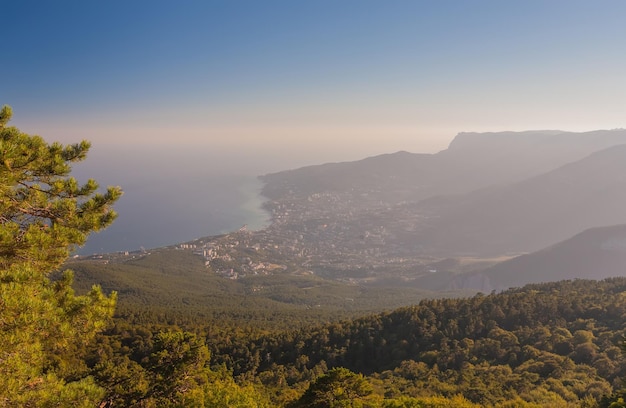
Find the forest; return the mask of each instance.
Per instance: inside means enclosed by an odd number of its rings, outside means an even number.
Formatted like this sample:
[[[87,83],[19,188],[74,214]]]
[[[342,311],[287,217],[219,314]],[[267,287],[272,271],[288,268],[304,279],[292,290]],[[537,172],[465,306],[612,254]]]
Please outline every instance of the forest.
[[[116,367],[117,373],[97,374],[98,378],[118,384],[127,381],[119,390],[134,390],[138,378],[157,379],[149,360],[161,346],[163,333],[207,348],[211,357],[204,362],[206,366],[220,372],[250,392],[254,390],[267,399],[269,406],[341,406],[339,393],[350,384],[358,390],[348,398],[354,406],[451,406],[492,406],[496,407],[519,406],[609,406],[609,401],[618,399],[626,367],[622,347],[626,309],[626,278],[613,278],[601,281],[580,280],[531,285],[501,293],[481,294],[468,298],[425,300],[414,306],[359,318],[295,330],[283,329],[265,333],[242,322],[225,325],[200,319],[183,327],[150,323],[144,314],[142,323],[132,323],[132,319],[117,318],[114,325],[98,336],[99,357],[90,356],[88,365],[97,371],[110,364]],[[131,391],[116,395],[119,406],[133,405],[136,397]],[[310,396],[318,387],[326,387],[323,395]]]
[[[117,308],[118,294],[95,285],[90,288],[76,287],[68,259],[72,249],[83,244],[90,233],[109,226],[116,216],[113,206],[123,192],[119,187],[109,187],[102,193],[94,179],[80,185],[71,175],[71,165],[85,159],[90,146],[88,141],[66,146],[24,133],[8,125],[12,110],[6,105],[0,112],[0,405],[10,407],[391,407],[625,407],[622,379],[626,377],[626,361],[623,356],[626,309],[626,278],[611,278],[599,281],[581,279],[529,285],[502,292],[461,297],[422,299],[413,306],[368,313],[365,306],[348,314],[317,312],[312,315],[308,309],[272,309],[273,304],[258,299],[261,310],[250,311],[250,305],[230,303],[216,314],[200,313],[192,304],[169,313],[166,307],[154,307],[142,297]]]

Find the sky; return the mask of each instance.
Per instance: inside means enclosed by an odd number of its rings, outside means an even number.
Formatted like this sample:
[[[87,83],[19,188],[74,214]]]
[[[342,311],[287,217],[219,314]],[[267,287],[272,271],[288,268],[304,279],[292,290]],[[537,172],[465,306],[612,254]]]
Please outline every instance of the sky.
[[[514,1],[491,0],[459,1],[286,0],[152,1],[22,0],[3,2],[0,15],[4,36],[0,66],[0,103],[13,106],[13,124],[28,133],[39,134],[47,140],[70,143],[88,138],[94,145],[85,165],[93,176],[132,192],[133,186],[152,180],[179,183],[184,174],[199,172],[199,162],[212,172],[258,174],[332,161],[346,161],[402,150],[425,154],[445,149],[458,132],[551,129],[582,131],[624,127],[626,86],[625,1],[534,0]]]
[[[372,1],[368,0],[264,1],[63,1],[57,2],[25,0],[4,3],[1,19],[6,36],[2,49],[0,103],[11,105],[15,111],[13,124],[26,131],[67,143],[85,138],[102,147],[139,146],[196,146],[217,151],[290,156],[292,161],[352,160],[363,156],[396,151],[432,152],[445,148],[457,132],[542,129],[589,130],[624,126],[623,96],[626,92],[626,59],[624,51],[626,3],[622,1],[531,0],[519,1]]]

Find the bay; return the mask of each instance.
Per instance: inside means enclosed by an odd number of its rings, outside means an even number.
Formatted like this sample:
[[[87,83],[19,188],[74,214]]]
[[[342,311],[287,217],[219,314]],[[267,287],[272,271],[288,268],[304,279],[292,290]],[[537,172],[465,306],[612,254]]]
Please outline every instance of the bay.
[[[254,177],[232,176],[223,176],[217,179],[205,178],[193,182],[189,180],[174,187],[167,186],[167,193],[156,186],[137,189],[127,187],[125,194],[116,206],[118,218],[111,226],[104,231],[92,234],[85,245],[76,252],[82,255],[154,248],[192,240],[192,239],[231,232],[247,225],[248,229],[255,230],[265,227],[269,221],[269,215],[262,207],[263,199],[260,195],[262,183]]]
[[[74,253],[84,255],[155,248],[190,241],[197,238],[216,235],[234,231],[245,225],[251,230],[257,230],[269,225],[269,214],[262,208],[265,198],[260,195],[263,184],[256,175],[261,174],[259,166],[251,166],[249,162],[234,161],[230,158],[204,155],[187,151],[184,155],[182,150],[165,151],[161,150],[141,154],[136,151],[91,151],[88,160],[75,167],[73,174],[83,183],[88,177],[95,178],[101,186],[120,185],[125,193],[115,205],[118,216],[114,223],[105,230],[91,234],[86,244]]]

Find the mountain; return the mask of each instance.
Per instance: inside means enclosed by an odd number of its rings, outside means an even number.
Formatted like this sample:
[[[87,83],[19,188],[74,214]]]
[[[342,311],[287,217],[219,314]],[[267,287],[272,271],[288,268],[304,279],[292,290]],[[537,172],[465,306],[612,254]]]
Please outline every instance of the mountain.
[[[585,158],[541,175],[516,183],[480,189],[464,195],[437,197],[425,200],[413,206],[413,211],[425,215],[429,218],[428,226],[423,227],[422,232],[426,241],[424,245],[434,251],[443,253],[494,254],[535,251],[592,227],[626,223],[626,145],[617,145],[593,154]]]
[[[349,192],[371,202],[397,203],[404,201],[415,201],[438,195],[467,193],[473,190],[497,184],[516,182],[551,170],[565,164],[582,158],[594,152],[614,145],[626,143],[626,130],[620,129],[579,133],[556,131],[503,132],[493,133],[459,133],[446,149],[436,154],[419,154],[400,152],[372,157],[354,162],[331,163],[270,174],[260,177],[266,184],[262,194],[273,200],[278,200],[289,195],[302,198],[312,194],[330,192]]]
[[[607,227],[601,227],[589,229],[569,239],[539,251],[523,255],[495,265],[484,270],[459,276],[453,283],[452,287],[459,288],[471,288],[486,292],[522,286],[531,283],[536,283],[576,279],[602,279],[610,277],[626,276],[626,224]]]
[[[431,154],[418,154],[401,151],[393,154],[385,154],[353,162],[330,163],[300,168],[267,175],[260,177],[266,184],[262,191],[263,195],[273,200],[279,200],[289,195],[294,195],[298,197],[305,197],[312,194],[332,192],[360,194],[366,193],[373,201],[383,200],[387,202],[394,202],[409,199],[421,188],[427,188],[423,177],[431,173],[436,164],[435,156]]]

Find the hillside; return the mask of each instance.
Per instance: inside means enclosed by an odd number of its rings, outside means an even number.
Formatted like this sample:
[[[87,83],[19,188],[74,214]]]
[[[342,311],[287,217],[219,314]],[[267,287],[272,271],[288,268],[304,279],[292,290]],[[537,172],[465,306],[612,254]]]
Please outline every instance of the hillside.
[[[438,197],[424,201],[412,207],[412,211],[427,215],[429,219],[428,226],[421,229],[426,239],[424,245],[439,253],[462,253],[495,254],[534,251],[567,238],[588,228],[626,223],[626,214],[623,210],[626,206],[626,145],[618,145],[592,154],[582,159],[541,175],[516,183],[481,189],[465,195]]]
[[[153,250],[150,254],[111,255],[112,259],[90,259],[74,260],[66,265],[75,271],[77,288],[84,292],[94,284],[100,284],[106,292],[117,291],[119,295],[119,311],[121,315],[133,315],[140,309],[153,320],[157,321],[165,316],[173,321],[186,321],[191,313],[208,320],[228,319],[237,324],[245,316],[246,325],[283,328],[283,319],[291,319],[289,325],[316,323],[361,315],[365,313],[391,309],[416,303],[422,299],[446,296],[462,296],[478,291],[485,293],[533,283],[548,282],[570,279],[600,279],[626,275],[626,225],[589,229],[567,240],[536,252],[495,263],[496,259],[483,259],[448,258],[424,265],[425,273],[415,272],[412,276],[401,279],[387,274],[361,285],[311,274],[287,273],[260,275],[229,279],[219,275],[205,265],[202,258],[190,251],[168,248]],[[480,265],[495,264],[486,268]]]
[[[470,288],[487,292],[494,290],[500,290],[532,283],[557,281],[565,279],[602,279],[610,277],[626,276],[626,224],[608,227],[600,227],[587,230],[569,239],[542,250],[514,258],[481,271],[458,276],[451,286],[459,288]]]
[[[140,316],[143,322],[164,322],[231,321],[234,325],[260,327],[266,329],[292,327],[351,317],[413,304],[424,298],[464,295],[474,291],[435,292],[414,287],[368,287],[323,278],[309,274],[286,274],[254,275],[237,279],[230,279],[219,275],[205,265],[202,257],[192,252],[170,247],[153,250],[147,253],[109,254],[96,259],[86,258],[71,260],[64,266],[74,271],[76,289],[80,292],[86,292],[96,283],[106,292],[116,291],[118,295],[118,315],[132,318]]]
[[[499,294],[479,295],[465,299],[425,300],[414,306],[334,324],[262,337],[245,346],[214,344],[217,359],[233,367],[236,373],[258,376],[265,379],[267,385],[278,383],[294,384],[307,379],[322,368],[344,367],[367,376],[388,399],[401,396],[421,397],[435,395],[450,397],[459,394],[482,406],[490,406],[518,399],[517,404],[504,406],[524,406],[523,401],[532,402],[541,406],[578,406],[585,397],[594,400],[610,393],[613,386],[619,387],[621,378],[626,372],[626,364],[617,345],[623,340],[623,317],[626,313],[626,277],[600,281],[579,280],[528,286]]]

